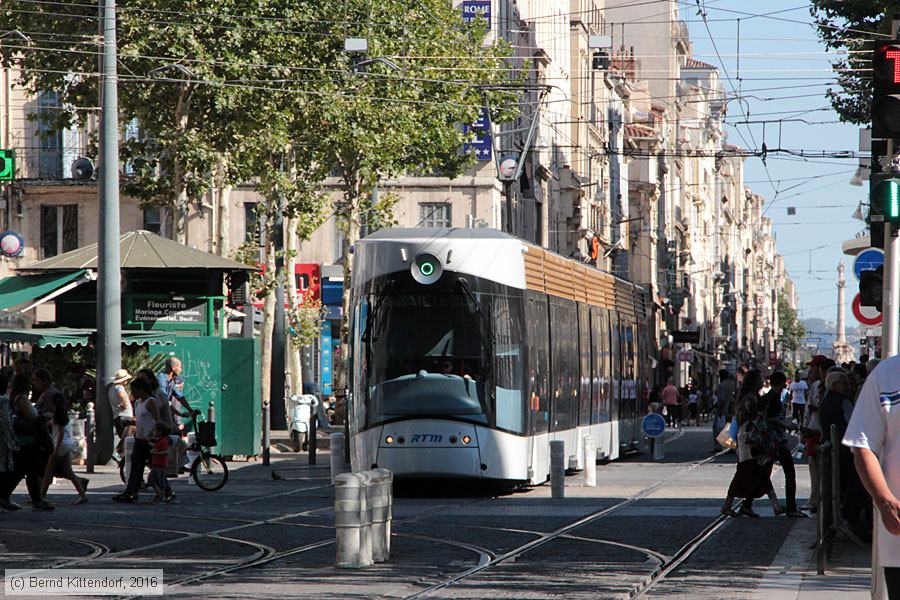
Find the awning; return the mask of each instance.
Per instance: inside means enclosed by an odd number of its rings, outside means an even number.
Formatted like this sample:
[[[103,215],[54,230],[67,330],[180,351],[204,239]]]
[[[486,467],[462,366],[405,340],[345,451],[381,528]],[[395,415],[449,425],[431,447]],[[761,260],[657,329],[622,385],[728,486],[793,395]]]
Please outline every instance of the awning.
[[[95,338],[96,329],[56,328],[39,328],[23,329],[0,329],[0,342],[21,342],[33,344],[39,347],[86,346]],[[122,343],[128,345],[139,345],[144,344],[167,345],[173,343],[173,334],[160,332],[136,331],[122,331]]]
[[[5,311],[53,292],[86,274],[84,269],[62,274],[58,273],[7,277],[0,280],[0,310]]]

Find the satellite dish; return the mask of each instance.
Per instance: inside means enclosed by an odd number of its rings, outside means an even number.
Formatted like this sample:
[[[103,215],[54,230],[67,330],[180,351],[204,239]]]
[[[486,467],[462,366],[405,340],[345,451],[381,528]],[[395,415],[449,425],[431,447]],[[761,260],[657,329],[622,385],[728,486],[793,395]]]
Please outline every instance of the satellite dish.
[[[72,164],[72,177],[77,180],[83,181],[90,180],[93,176],[95,172],[95,168],[93,162],[89,159],[85,157],[78,157]]]

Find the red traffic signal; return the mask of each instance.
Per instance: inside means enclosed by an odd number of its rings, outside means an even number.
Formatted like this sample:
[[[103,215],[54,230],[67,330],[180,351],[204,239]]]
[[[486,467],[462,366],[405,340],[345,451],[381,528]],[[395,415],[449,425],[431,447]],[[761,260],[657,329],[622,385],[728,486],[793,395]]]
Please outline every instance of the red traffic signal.
[[[900,137],[900,41],[893,40],[877,44],[873,56],[873,85],[874,89],[872,109],[872,138],[891,138]]]

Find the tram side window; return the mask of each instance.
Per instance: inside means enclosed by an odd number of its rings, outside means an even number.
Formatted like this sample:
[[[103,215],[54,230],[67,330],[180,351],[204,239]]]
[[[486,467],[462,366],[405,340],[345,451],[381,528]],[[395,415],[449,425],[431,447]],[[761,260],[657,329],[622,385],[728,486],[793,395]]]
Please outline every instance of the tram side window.
[[[592,360],[591,335],[592,325],[590,315],[590,307],[585,304],[578,304],[578,346],[580,361],[579,411],[578,420],[578,425],[589,425],[591,421],[592,391]]]
[[[496,394],[496,408],[494,412],[496,420],[496,427],[516,433],[523,433],[525,428],[525,403],[523,398],[522,349],[522,335],[524,331],[522,298],[502,295],[491,296],[483,295],[481,301],[486,302],[490,298],[490,312],[494,341],[493,372]]]
[[[528,398],[527,402],[529,417],[529,434],[546,433],[549,428],[550,412],[549,389],[549,334],[547,304],[545,296],[529,291],[526,303],[526,321],[529,325],[527,332],[527,362],[528,368],[526,381]]]
[[[621,347],[619,331],[619,320],[617,312],[611,311],[609,315],[610,351],[610,417],[613,421],[619,419],[619,410],[620,392],[619,385],[621,378]]]
[[[595,355],[594,359],[596,387],[595,395],[596,399],[593,409],[594,416],[592,418],[593,423],[610,421],[610,396],[611,392],[610,379],[610,337],[608,315],[607,309],[593,308],[592,313],[592,336],[594,340]]]
[[[577,406],[578,388],[577,383],[578,365],[577,342],[578,338],[576,305],[573,301],[551,298],[550,303],[550,322],[552,390],[552,431],[559,431],[569,429],[575,426],[577,421]]]

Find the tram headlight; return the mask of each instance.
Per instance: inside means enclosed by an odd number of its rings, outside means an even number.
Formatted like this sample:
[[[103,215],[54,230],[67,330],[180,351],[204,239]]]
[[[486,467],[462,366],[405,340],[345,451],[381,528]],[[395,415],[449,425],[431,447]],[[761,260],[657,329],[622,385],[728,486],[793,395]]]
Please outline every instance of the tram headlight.
[[[462,443],[468,445],[471,441],[471,437],[467,435],[464,435],[462,438]]]
[[[429,285],[434,283],[440,279],[442,272],[442,263],[438,257],[429,253],[423,253],[416,256],[410,267],[411,273],[415,281],[423,285]]]
[[[389,435],[385,438],[385,440],[386,444],[390,445],[393,444],[394,440],[393,436]]]

